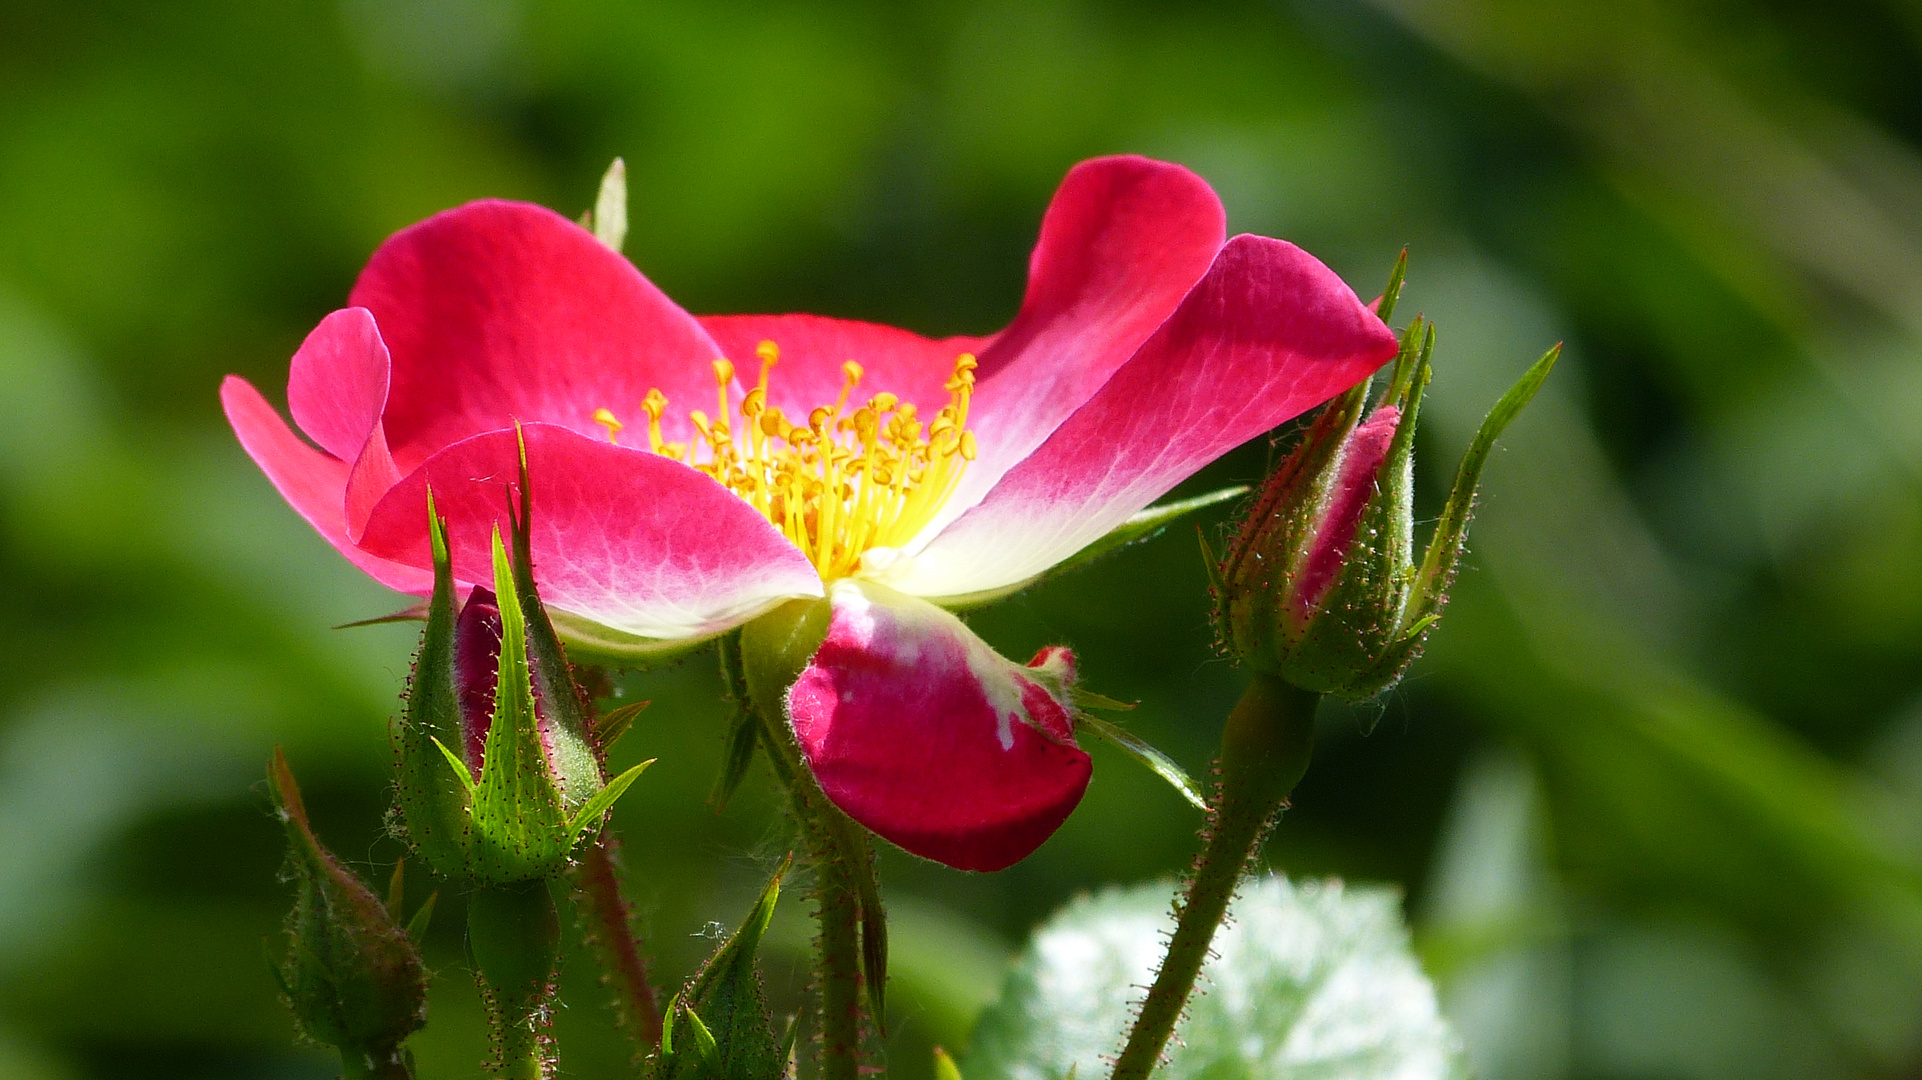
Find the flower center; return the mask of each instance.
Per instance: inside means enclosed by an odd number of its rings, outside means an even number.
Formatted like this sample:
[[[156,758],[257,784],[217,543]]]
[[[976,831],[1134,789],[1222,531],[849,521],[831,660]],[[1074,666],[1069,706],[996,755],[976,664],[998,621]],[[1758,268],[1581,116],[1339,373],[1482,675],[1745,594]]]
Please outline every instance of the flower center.
[[[975,435],[966,426],[977,361],[972,354],[960,353],[944,387],[950,398],[930,422],[921,419],[916,406],[886,391],[849,410],[850,400],[865,372],[853,359],[843,363],[844,383],[835,402],[814,407],[800,424],[767,405],[768,376],[780,357],[775,342],[762,341],[756,351],[761,364],[759,380],[734,409],[728,401],[736,369],[726,358],[712,362],[718,391],[715,417],[694,409],[687,416],[701,438],[692,445],[664,442],[660,424],[669,400],[655,387],[641,404],[648,417],[649,448],[710,475],[759,511],[812,561],[825,581],[846,577],[862,567],[864,553],[896,549],[908,542],[932,519],[976,454]],[[614,442],[623,424],[604,407],[593,414]],[[738,432],[729,417],[737,411],[741,422]]]

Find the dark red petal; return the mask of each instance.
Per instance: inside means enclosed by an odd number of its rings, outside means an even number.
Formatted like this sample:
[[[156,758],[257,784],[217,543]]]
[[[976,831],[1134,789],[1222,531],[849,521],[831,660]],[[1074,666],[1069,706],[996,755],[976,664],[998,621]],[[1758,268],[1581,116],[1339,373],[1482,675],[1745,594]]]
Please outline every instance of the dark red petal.
[[[862,825],[914,854],[965,870],[999,870],[1027,856],[1053,833],[1081,799],[1091,774],[1091,760],[1075,745],[1066,694],[1073,668],[1065,649],[1046,650],[1026,669],[1003,658],[945,610],[884,588],[844,578],[833,585],[829,635],[788,694],[789,714],[809,765],[829,799]]]
[[[587,435],[603,434],[592,418],[597,408],[611,409],[636,432],[644,430],[639,402],[657,386],[679,407],[711,407],[715,389],[710,363],[720,352],[699,325],[623,259],[577,225],[546,209],[525,203],[485,200],[444,212],[395,234],[375,254],[352,290],[351,302],[372,312],[393,358],[385,415],[388,443],[403,473],[450,443],[518,421],[553,423]],[[674,419],[670,438],[686,439],[685,421]]]
[[[891,585],[924,597],[961,596],[1020,583],[1085,547],[1224,452],[1345,391],[1395,355],[1396,338],[1326,266],[1290,243],[1246,235],[1232,239],[1182,306],[1105,386],[1025,460],[1008,472],[988,497],[927,544],[916,559],[904,560]]]
[[[772,340],[780,347],[780,361],[770,374],[769,404],[782,410],[791,422],[802,423],[812,408],[834,403],[844,382],[843,362],[854,359],[866,370],[854,399],[857,404],[881,391],[892,392],[930,418],[949,399],[943,385],[952,373],[956,357],[963,352],[978,352],[989,339],[966,337],[930,339],[890,326],[804,314],[704,316],[699,320],[726,356],[734,362],[741,391],[755,387],[761,366],[755,350],[761,341]],[[689,404],[712,413],[713,404]],[[738,408],[740,392],[732,400]]]
[[[322,448],[343,461],[354,461],[380,417],[388,394],[390,355],[371,314],[363,308],[347,308],[330,313],[307,337],[292,358],[288,384],[288,406],[297,425]]]
[[[258,464],[287,502],[349,560],[380,582],[399,591],[425,595],[432,587],[432,575],[429,569],[392,562],[359,550],[348,538],[342,505],[349,466],[304,444],[250,383],[231,375],[222,383],[221,398],[226,414],[243,448]]]
[[[717,634],[790,597],[822,595],[819,577],[805,557],[752,508],[710,478],[664,456],[614,445],[547,424],[524,427],[532,494],[531,539],[536,581],[548,606],[626,633],[665,641]],[[446,517],[456,578],[468,581],[492,581],[491,536],[495,527],[509,534],[509,486],[518,487],[519,444],[513,429],[474,436],[441,450],[387,493],[374,507],[361,543],[370,552],[423,567],[429,564],[425,494],[430,485],[438,512]]]
[[[460,749],[475,779],[479,778],[484,759],[484,747],[493,717],[498,679],[502,636],[502,624],[496,596],[491,590],[477,586],[471,592],[459,615],[456,628],[456,684],[459,696],[463,745]]]

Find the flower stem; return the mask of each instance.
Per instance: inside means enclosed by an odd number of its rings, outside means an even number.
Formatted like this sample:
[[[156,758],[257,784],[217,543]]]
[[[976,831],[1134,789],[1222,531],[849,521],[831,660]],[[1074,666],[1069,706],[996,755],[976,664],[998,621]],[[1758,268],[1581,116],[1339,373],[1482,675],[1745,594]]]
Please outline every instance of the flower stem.
[[[575,875],[577,902],[587,921],[587,927],[615,993],[615,1006],[640,1055],[649,1054],[659,1043],[663,1023],[658,1001],[648,976],[645,956],[632,924],[630,906],[623,895],[618,861],[619,841],[610,831],[604,829],[600,839],[585,850]]]
[[[541,1080],[552,1075],[552,1042],[549,1032],[560,946],[559,917],[547,881],[537,880],[517,885],[480,888],[470,895],[468,914],[470,952],[487,1010],[496,1052],[494,1071],[508,1080]]]
[[[1176,901],[1177,926],[1166,955],[1113,1072],[1114,1080],[1145,1080],[1156,1066],[1187,1001],[1238,884],[1279,817],[1284,800],[1306,770],[1312,746],[1313,718],[1319,695],[1297,689],[1271,676],[1257,674],[1229,717],[1224,728],[1219,783],[1203,850],[1197,857],[1185,895]]]
[[[822,1044],[821,1080],[857,1080],[861,1072],[861,953],[858,927],[861,913],[853,860],[860,857],[847,842],[846,830],[854,827],[828,799],[806,765],[794,733],[778,709],[766,707],[749,697],[738,636],[729,636],[720,649],[722,673],[732,695],[751,704],[762,725],[762,740],[777,779],[788,792],[815,872],[813,890],[820,933],[817,940]]]

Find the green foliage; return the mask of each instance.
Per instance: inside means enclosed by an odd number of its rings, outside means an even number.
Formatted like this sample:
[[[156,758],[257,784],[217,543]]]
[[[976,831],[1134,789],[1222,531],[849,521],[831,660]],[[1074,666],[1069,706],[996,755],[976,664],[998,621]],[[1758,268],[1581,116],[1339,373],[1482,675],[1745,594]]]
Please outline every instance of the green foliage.
[[[1467,1076],[1457,1040],[1438,1012],[1433,989],[1415,961],[1400,915],[1400,896],[1391,890],[1269,878],[1246,883],[1221,934],[1158,1077],[1168,1080],[1453,1080]],[[1062,1080],[1069,1076],[1099,1077],[1122,1042],[1142,987],[1152,979],[1161,944],[1172,927],[1170,885],[1113,889],[1075,901],[1041,928],[1007,979],[1001,999],[982,1016],[964,1072],[970,1080]]]

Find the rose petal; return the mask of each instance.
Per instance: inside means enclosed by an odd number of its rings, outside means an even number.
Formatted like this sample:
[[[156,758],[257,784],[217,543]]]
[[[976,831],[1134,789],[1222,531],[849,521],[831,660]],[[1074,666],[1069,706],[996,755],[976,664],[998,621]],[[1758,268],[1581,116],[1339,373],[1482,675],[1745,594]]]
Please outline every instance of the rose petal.
[[[755,386],[761,369],[755,350],[761,341],[772,340],[780,347],[780,358],[769,379],[769,404],[782,410],[791,422],[801,423],[814,407],[833,404],[844,383],[843,362],[853,359],[865,369],[856,402],[885,390],[914,405],[929,418],[948,400],[944,385],[960,352],[979,352],[988,338],[958,337],[933,340],[890,326],[804,314],[774,315],[703,316],[699,320],[725,355],[734,361],[741,389]],[[732,401],[738,409],[740,394]]]
[[[1355,385],[1394,355],[1396,338],[1336,275],[1313,257],[1284,241],[1244,235],[1231,240],[1182,306],[1113,378],[1029,457],[1009,471],[988,497],[928,543],[918,556],[897,562],[887,583],[918,596],[957,598],[1013,585],[1033,577],[1095,540],[1219,455]]]
[[[788,694],[788,712],[810,768],[831,800],[859,823],[914,854],[967,870],[998,870],[1019,861],[1046,840],[1078,803],[1091,775],[1091,760],[1074,742],[1067,690],[1073,679],[1072,659],[1065,649],[1046,649],[1028,669],[1004,659],[950,613],[880,586],[844,578],[831,586],[832,617],[827,638]]]
[[[1133,156],[1087,160],[1069,171],[1048,208],[1031,262],[1028,287],[1019,316],[981,354],[970,420],[980,450],[953,494],[922,535],[931,536],[982,499],[1008,469],[1026,457],[1103,384],[1169,316],[1210,265],[1225,239],[1225,215],[1215,194],[1202,179],[1183,167]]]
[[[358,543],[364,533],[368,517],[377,503],[401,478],[387,445],[384,426],[377,421],[348,475],[345,497],[345,519],[350,539]]]
[[[609,444],[553,425],[531,424],[523,428],[532,490],[531,540],[536,580],[547,605],[622,632],[656,640],[697,639],[725,631],[788,598],[822,596],[820,578],[805,557],[749,505],[703,474],[658,454]],[[429,566],[425,494],[431,485],[437,510],[446,517],[456,577],[468,581],[491,581],[491,530],[509,533],[508,491],[518,487],[519,444],[513,429],[476,435],[438,452],[384,496],[371,513],[361,545],[385,558]]]
[[[381,583],[402,592],[425,594],[432,589],[432,572],[382,559],[358,549],[348,538],[343,513],[343,496],[349,466],[304,444],[257,391],[243,379],[230,375],[221,385],[222,406],[242,446],[290,505],[350,561]]]
[[[306,338],[291,360],[288,387],[288,406],[297,425],[322,448],[343,461],[353,461],[381,416],[388,395],[390,355],[371,314],[363,308],[347,308],[328,314]]]
[[[1295,585],[1291,606],[1295,619],[1304,621],[1308,612],[1318,609],[1344,566],[1362,514],[1377,489],[1378,475],[1390,449],[1401,415],[1399,408],[1390,404],[1379,408],[1350,434],[1344,444],[1335,483]]]
[[[352,291],[351,302],[372,312],[394,360],[385,416],[389,444],[400,470],[409,471],[440,448],[471,435],[507,427],[514,421],[553,423],[587,435],[606,435],[593,419],[595,409],[608,408],[638,431],[645,427],[640,405],[649,388],[660,387],[678,406],[711,408],[714,385],[710,363],[720,352],[697,322],[646,280],[633,266],[577,225],[546,209],[523,203],[485,199],[439,214],[394,235],[375,253]],[[685,439],[689,429],[677,411],[666,424],[670,439]]]

